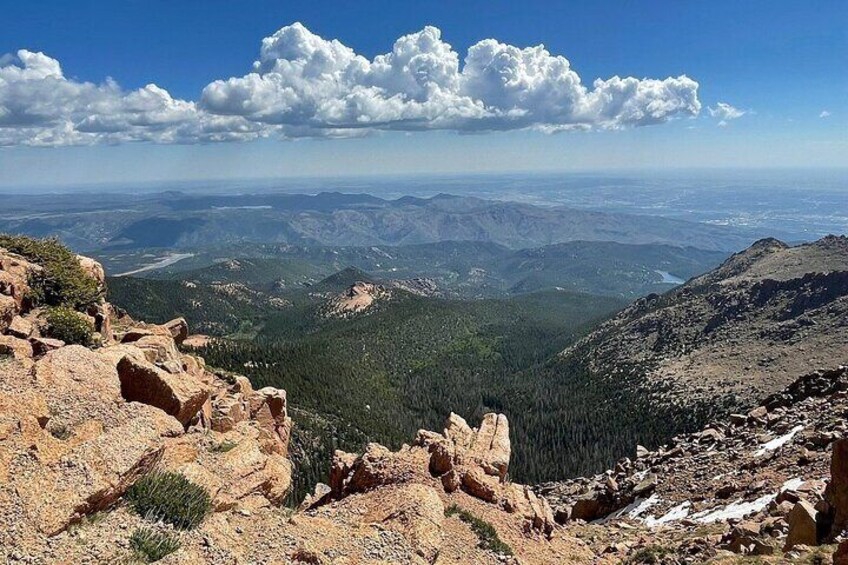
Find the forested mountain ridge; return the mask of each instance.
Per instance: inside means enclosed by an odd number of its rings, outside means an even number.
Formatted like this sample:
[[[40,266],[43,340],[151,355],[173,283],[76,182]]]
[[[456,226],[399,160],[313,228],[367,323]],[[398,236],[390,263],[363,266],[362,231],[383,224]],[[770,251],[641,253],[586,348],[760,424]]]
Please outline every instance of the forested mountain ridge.
[[[508,299],[461,301],[422,297],[394,288],[390,299],[376,300],[367,310],[344,318],[326,315],[326,306],[332,299],[331,292],[268,317],[258,334],[251,339],[219,340],[198,351],[211,365],[247,375],[258,386],[282,386],[292,395],[292,406],[329,420],[344,422],[348,427],[313,442],[326,457],[313,459],[315,478],[326,480],[326,458],[336,448],[362,449],[363,437],[397,447],[419,428],[438,427],[446,414],[452,411],[473,419],[490,410],[502,411],[514,420],[513,431],[529,441],[528,456],[515,465],[514,474],[525,477],[533,467],[552,474],[561,466],[552,450],[557,443],[546,441],[546,434],[569,437],[576,429],[551,421],[549,430],[527,427],[535,420],[553,418],[555,413],[519,416],[552,392],[537,369],[561,348],[587,331],[599,318],[620,308],[624,304],[616,299],[554,291],[535,293]]]
[[[239,339],[214,345],[203,354],[216,365],[246,373],[255,381],[294,390],[303,403],[302,408],[350,422],[359,433],[395,445],[414,428],[435,426],[446,409],[471,418],[490,408],[508,414],[516,440],[514,474],[522,480],[541,481],[593,472],[629,452],[634,444],[658,445],[675,433],[695,429],[711,417],[749,404],[786,384],[808,367],[838,363],[845,359],[845,325],[845,238],[827,238],[822,241],[791,248],[774,240],[763,240],[709,272],[668,293],[640,299],[575,343],[571,343],[594,317],[613,311],[615,305],[560,291],[526,294],[507,300],[459,301],[420,297],[398,290],[396,298],[377,302],[367,314],[344,320],[329,319],[320,312],[328,297],[356,279],[375,280],[362,271],[348,269],[291,297],[291,304],[273,312],[255,308],[252,330]],[[357,383],[364,396],[346,393],[347,383]],[[526,261],[534,260],[534,253],[524,252]],[[583,313],[572,308],[581,302]]]

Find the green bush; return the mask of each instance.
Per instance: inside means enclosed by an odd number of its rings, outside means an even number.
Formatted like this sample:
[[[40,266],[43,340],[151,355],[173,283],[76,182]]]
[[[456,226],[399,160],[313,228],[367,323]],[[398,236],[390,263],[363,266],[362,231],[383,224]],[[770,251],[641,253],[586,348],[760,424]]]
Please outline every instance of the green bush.
[[[209,493],[202,487],[189,481],[186,477],[178,473],[156,471],[141,478],[127,491],[127,500],[136,512],[147,519],[160,520],[177,528],[187,530],[198,526],[211,509],[211,499]]]
[[[209,449],[214,453],[226,453],[238,446],[238,442],[227,440],[219,444],[214,445]]]
[[[129,542],[131,548],[137,557],[144,562],[151,563],[157,561],[178,550],[181,545],[179,540],[175,537],[169,534],[150,528],[144,527],[135,530],[131,536]]]
[[[96,302],[100,295],[98,283],[82,269],[76,255],[54,238],[40,239],[4,234],[0,234],[0,246],[29,260],[43,267],[43,272],[30,276],[31,298],[35,305],[64,306],[79,309]]]
[[[445,514],[448,517],[456,515],[459,519],[468,524],[478,538],[478,546],[482,549],[494,552],[501,555],[512,556],[513,552],[509,545],[502,541],[492,525],[471,513],[453,504],[446,509]]]
[[[67,344],[78,344],[87,346],[91,344],[94,330],[91,324],[77,312],[71,308],[59,306],[48,308],[46,314],[47,326],[47,333],[50,337],[64,341]]]
[[[652,545],[640,549],[626,561],[627,565],[658,565],[665,562],[665,558],[670,554],[670,549],[656,545]]]

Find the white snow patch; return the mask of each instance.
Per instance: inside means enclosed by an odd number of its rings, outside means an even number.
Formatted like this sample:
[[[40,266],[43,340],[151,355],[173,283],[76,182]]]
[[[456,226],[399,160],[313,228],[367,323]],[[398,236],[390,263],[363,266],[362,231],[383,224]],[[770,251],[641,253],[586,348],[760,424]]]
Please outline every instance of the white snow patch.
[[[791,429],[788,433],[772,440],[762,445],[760,449],[756,451],[754,455],[758,457],[769,451],[772,451],[777,449],[791,441],[796,434],[805,427],[802,425],[797,425]]]
[[[690,502],[687,500],[672,508],[664,515],[659,518],[652,516],[647,517],[643,522],[649,527],[654,527],[671,522],[678,521],[687,517],[689,513]]]
[[[593,521],[592,524],[604,524],[614,519],[620,518],[625,515],[630,518],[635,519],[640,519],[641,515],[645,513],[650,508],[661,501],[655,494],[647,498],[639,498],[627,506],[612,513],[606,516]]]
[[[750,502],[740,501],[735,502],[723,507],[707,510],[694,514],[691,518],[700,523],[708,523],[733,519],[740,519],[749,514],[758,512],[765,508],[776,496],[775,494],[769,494]]]
[[[796,490],[806,482],[803,478],[797,477],[785,481],[776,493],[762,496],[752,501],[739,500],[726,506],[707,509],[691,515],[691,519],[701,524],[739,519],[762,510],[782,492],[788,490]],[[596,524],[604,524],[614,519],[625,517],[640,521],[651,528],[682,520],[690,516],[691,501],[686,500],[671,508],[663,515],[658,518],[653,515],[645,516],[648,510],[663,501],[655,494],[649,497],[637,499],[629,505],[591,523]],[[802,427],[793,430],[792,436]],[[712,480],[716,480],[723,475],[718,475]]]
[[[661,502],[660,498],[656,494],[652,494],[648,499],[637,499],[633,504],[622,510],[622,515],[626,513],[628,517],[635,519],[640,517],[652,507]]]
[[[797,489],[806,482],[803,478],[796,477],[788,480],[783,483],[777,493],[766,495],[752,501],[739,500],[726,506],[709,509],[693,514],[690,518],[702,524],[743,518],[747,515],[763,510],[780,492]],[[649,527],[654,527],[673,522],[689,517],[691,503],[687,500],[670,509],[662,516],[658,518],[652,515],[645,518],[641,517],[652,507],[660,503],[661,499],[654,493],[648,499],[638,499],[629,506],[610,515],[595,523],[604,523],[611,519],[621,517],[625,515],[630,518],[640,520]]]
[[[794,478],[786,481],[781,487],[780,492],[788,490],[796,490],[806,482],[803,478]]]

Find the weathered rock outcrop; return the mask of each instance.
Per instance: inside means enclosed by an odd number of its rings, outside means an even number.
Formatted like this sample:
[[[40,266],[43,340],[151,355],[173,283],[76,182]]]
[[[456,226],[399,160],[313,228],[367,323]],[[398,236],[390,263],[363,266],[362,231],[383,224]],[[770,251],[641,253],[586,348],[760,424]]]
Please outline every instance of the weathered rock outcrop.
[[[125,355],[117,364],[117,369],[121,387],[121,395],[128,401],[135,401],[154,406],[174,417],[185,426],[194,418],[209,399],[212,388],[190,374],[173,374],[143,361]]]
[[[326,315],[329,317],[346,317],[369,309],[378,301],[391,298],[391,290],[382,285],[366,282],[358,281],[342,293],[330,297],[326,306]]]
[[[828,505],[831,533],[834,537],[848,528],[848,439],[843,438],[833,442],[830,470],[831,479],[824,493],[824,498]]]
[[[415,483],[429,485],[448,495],[460,490],[473,497],[495,505],[509,513],[517,514],[522,517],[528,529],[550,534],[554,527],[553,513],[545,500],[537,497],[529,488],[506,481],[510,456],[509,423],[504,415],[491,413],[484,416],[479,428],[473,430],[463,418],[453,413],[448,417],[443,434],[421,430],[412,445],[393,452],[378,444],[370,444],[360,457],[339,451],[335,454],[330,477],[330,492],[322,500],[341,499],[356,493],[367,492],[383,486]]]
[[[233,391],[228,383],[206,370],[201,359],[181,353],[176,345],[189,334],[185,320],[177,319],[162,326],[136,323],[127,316],[115,317],[115,310],[105,301],[90,307],[104,346],[96,349],[54,341],[41,335],[40,313],[28,301],[27,277],[41,268],[0,249],[0,357],[0,406],[0,531],[0,548],[15,547],[15,539],[54,536],[85,516],[113,505],[139,477],[155,468],[178,470],[209,487],[220,510],[244,504],[281,504],[291,486],[291,466],[287,458],[287,446],[292,424],[287,414],[285,392],[271,388],[253,392],[245,378],[238,377],[239,392]],[[212,429],[212,399],[221,404],[244,397],[244,416],[225,434]],[[98,262],[80,257],[80,265],[103,287],[106,278]]]

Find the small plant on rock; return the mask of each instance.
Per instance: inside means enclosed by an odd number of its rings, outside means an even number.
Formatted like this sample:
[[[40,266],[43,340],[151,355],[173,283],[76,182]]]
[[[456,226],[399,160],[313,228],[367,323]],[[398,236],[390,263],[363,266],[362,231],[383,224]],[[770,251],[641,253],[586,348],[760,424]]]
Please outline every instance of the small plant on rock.
[[[488,522],[463,509],[453,504],[446,509],[445,514],[447,517],[456,516],[468,525],[478,538],[478,545],[481,549],[491,551],[497,554],[508,556],[513,556],[512,548],[500,539],[494,527]]]
[[[48,425],[48,430],[51,435],[55,438],[59,440],[64,441],[70,438],[72,434],[71,430],[67,426],[63,424],[57,424],[53,425]]]
[[[139,515],[152,520],[160,520],[182,530],[192,529],[201,523],[211,509],[211,498],[206,489],[192,482],[179,473],[157,471],[140,478],[128,491],[126,497],[131,506]]]
[[[93,336],[94,330],[92,326],[89,322],[73,309],[66,307],[52,307],[47,310],[46,316],[47,324],[47,332],[50,337],[64,341],[67,344],[78,344],[87,346],[91,344]]]
[[[31,288],[30,297],[36,305],[57,306],[66,306],[72,308],[82,308],[96,302],[100,297],[98,282],[88,275],[80,265],[77,256],[55,238],[39,239],[24,236],[0,234],[0,246],[41,266],[43,270],[31,276],[28,283]]]
[[[238,446],[238,442],[227,440],[219,444],[214,445],[209,449],[214,453],[226,453]]]
[[[178,550],[181,545],[179,540],[172,535],[147,527],[142,527],[135,530],[131,536],[129,542],[131,549],[137,558],[147,563],[155,562]]]
[[[659,565],[665,562],[665,558],[669,555],[670,550],[664,547],[657,545],[652,545],[640,549],[627,560],[627,565]]]

